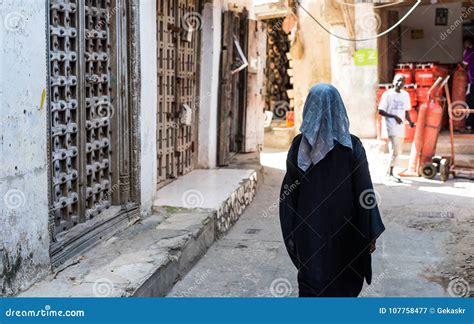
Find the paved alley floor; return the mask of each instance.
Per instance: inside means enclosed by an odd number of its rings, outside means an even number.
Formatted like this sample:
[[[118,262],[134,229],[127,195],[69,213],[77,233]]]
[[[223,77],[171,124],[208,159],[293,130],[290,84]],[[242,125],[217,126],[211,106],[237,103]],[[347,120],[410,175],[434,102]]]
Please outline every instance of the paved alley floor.
[[[474,263],[472,242],[474,242],[474,181],[452,179],[445,183],[436,180],[414,179],[405,179],[403,184],[386,183],[383,175],[388,156],[369,153],[369,163],[383,219],[387,229],[377,243],[377,250],[373,255],[373,284],[364,288],[360,296],[460,296],[473,295]],[[206,254],[190,272],[175,285],[169,296],[210,297],[228,296],[237,297],[278,297],[297,296],[296,271],[288,257],[282,242],[278,214],[279,191],[284,172],[286,152],[267,150],[262,155],[262,163],[265,167],[263,183],[260,187],[254,200],[228,234],[215,242]]]

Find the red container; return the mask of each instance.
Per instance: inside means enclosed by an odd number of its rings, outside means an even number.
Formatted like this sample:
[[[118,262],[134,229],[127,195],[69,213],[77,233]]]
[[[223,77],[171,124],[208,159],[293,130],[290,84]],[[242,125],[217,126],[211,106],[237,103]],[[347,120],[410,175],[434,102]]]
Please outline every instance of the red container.
[[[421,152],[419,165],[422,166],[424,163],[431,162],[436,150],[436,146],[438,138],[441,125],[442,119],[443,110],[436,100],[431,102],[427,105],[422,106],[427,110],[424,126],[423,133],[423,143]]]
[[[466,100],[466,94],[468,83],[468,75],[465,69],[459,64],[455,71],[453,76],[452,87],[452,104],[453,108],[466,108],[467,104],[465,104]],[[466,123],[466,119],[461,117],[462,118],[456,117],[452,118],[453,120],[453,126],[455,130],[464,129]],[[471,91],[474,91],[472,88]]]
[[[424,67],[419,67],[415,69],[415,80],[417,85],[420,86],[427,87],[431,87],[435,81],[435,77],[433,69],[428,67],[422,66]]]
[[[379,84],[376,94],[376,103],[378,107],[381,98],[384,92],[391,88],[392,86],[392,84]]]
[[[425,162],[431,162],[436,150],[436,146],[442,119],[442,115],[443,109],[435,100],[431,100],[428,104],[423,102],[419,107],[417,122],[413,140],[409,163],[409,173],[415,172],[414,173],[419,174],[419,169]]]
[[[403,63],[401,64],[397,64],[397,66],[394,70],[395,77],[397,75],[403,75],[405,79],[405,83],[407,84],[411,84],[413,81],[413,64],[407,63]]]
[[[380,102],[381,96],[382,98],[383,93],[392,87],[392,84],[379,84],[379,86],[376,93],[376,131],[377,139],[382,139],[382,117],[378,112],[378,106]]]
[[[286,126],[287,128],[295,126],[294,125],[294,111],[289,111],[287,112],[286,113]]]
[[[405,84],[404,90],[406,90],[410,96],[410,98],[411,106],[413,107],[417,106],[418,102],[416,89],[416,85],[412,84],[407,84],[406,86]]]
[[[417,87],[416,89],[417,99],[419,104],[422,104],[426,102],[427,100],[428,95],[429,87]]]
[[[446,78],[449,74],[449,69],[447,66],[438,64],[433,64],[433,67],[432,67],[435,78],[435,80],[439,77]]]

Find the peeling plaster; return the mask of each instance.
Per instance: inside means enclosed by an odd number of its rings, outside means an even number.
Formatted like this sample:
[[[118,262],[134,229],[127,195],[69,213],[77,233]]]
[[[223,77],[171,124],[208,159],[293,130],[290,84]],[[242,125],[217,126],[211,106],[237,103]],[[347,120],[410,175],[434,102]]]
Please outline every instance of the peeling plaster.
[[[0,135],[0,212],[0,257],[1,261],[0,272],[0,290],[2,295],[13,295],[26,288],[50,272],[48,218],[48,173],[47,140],[47,109],[40,109],[46,101],[43,90],[47,87],[46,24],[46,2],[34,0],[0,0]]]

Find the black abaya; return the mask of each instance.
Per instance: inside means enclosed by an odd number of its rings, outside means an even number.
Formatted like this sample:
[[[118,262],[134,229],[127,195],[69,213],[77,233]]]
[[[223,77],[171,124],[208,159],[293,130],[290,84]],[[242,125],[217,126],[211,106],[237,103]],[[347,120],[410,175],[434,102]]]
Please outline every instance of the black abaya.
[[[285,245],[291,258],[298,271],[298,280],[300,296],[314,296],[327,297],[331,296],[350,297],[358,296],[362,288],[364,278],[370,285],[372,275],[371,264],[370,245],[385,229],[375,200],[372,182],[370,176],[365,151],[359,139],[352,135],[352,149],[338,144],[319,162],[304,172],[297,166],[298,149],[303,135],[299,134],[294,140],[288,154],[287,163],[287,172],[283,181],[280,197],[280,218]]]

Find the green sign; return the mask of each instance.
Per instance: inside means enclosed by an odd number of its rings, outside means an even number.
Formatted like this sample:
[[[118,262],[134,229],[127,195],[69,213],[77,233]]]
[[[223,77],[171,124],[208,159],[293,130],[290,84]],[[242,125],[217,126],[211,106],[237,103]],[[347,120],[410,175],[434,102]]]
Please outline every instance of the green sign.
[[[354,62],[356,66],[360,66],[377,65],[378,63],[378,54],[377,49],[367,48],[363,49],[362,49],[355,51],[354,56]]]

